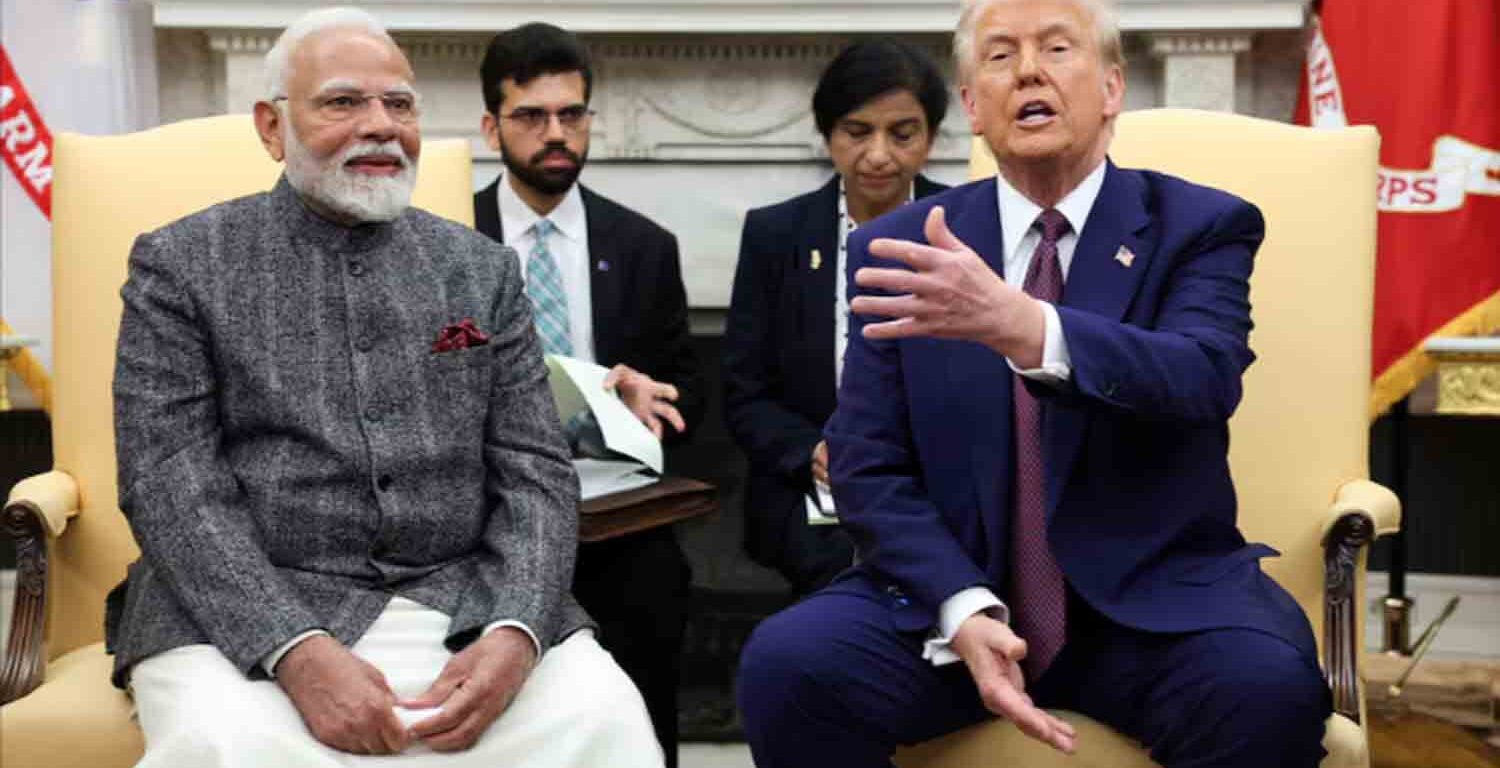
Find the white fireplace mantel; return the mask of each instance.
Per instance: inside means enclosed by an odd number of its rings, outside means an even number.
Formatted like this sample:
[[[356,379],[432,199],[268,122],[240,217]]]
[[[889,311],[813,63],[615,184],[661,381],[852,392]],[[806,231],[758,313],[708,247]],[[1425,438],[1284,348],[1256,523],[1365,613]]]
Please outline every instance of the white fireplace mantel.
[[[781,33],[951,32],[957,16],[958,0],[543,0],[362,0],[361,5],[376,14],[392,31],[491,32],[528,21],[542,19],[579,33]],[[1121,29],[1127,32],[1198,30],[1272,30],[1301,27],[1303,0],[1119,0]],[[206,29],[279,29],[301,12],[324,4],[316,0],[155,0],[155,20],[158,27]]]
[[[500,171],[500,158],[479,138],[481,103],[475,75],[491,34],[521,23],[541,19],[580,33],[593,54],[596,79],[587,184],[653,218],[678,235],[691,307],[714,312],[727,305],[744,211],[815,188],[828,177],[827,150],[807,106],[819,72],[847,41],[867,33],[901,34],[925,48],[951,76],[950,40],[959,0],[351,0],[373,12],[391,30],[411,61],[424,98],[423,135],[469,139],[475,158],[475,185],[486,184]],[[1117,0],[1128,61],[1126,107],[1178,106],[1247,112],[1277,119],[1289,114],[1296,93],[1303,0]],[[163,120],[245,111],[264,94],[263,58],[282,28],[295,17],[329,0],[154,0]],[[970,144],[967,122],[955,98],[937,135],[926,173],[946,183],[963,181]]]

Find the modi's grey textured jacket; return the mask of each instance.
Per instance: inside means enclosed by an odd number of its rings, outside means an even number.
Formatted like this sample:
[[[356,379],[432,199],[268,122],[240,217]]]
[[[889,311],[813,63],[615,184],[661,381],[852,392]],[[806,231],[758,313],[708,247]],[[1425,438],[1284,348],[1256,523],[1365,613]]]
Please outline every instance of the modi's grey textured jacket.
[[[323,627],[347,645],[359,639],[394,594],[411,598],[452,616],[449,646],[457,650],[493,620],[518,619],[548,647],[589,621],[568,593],[576,548],[577,482],[560,431],[515,254],[472,230],[413,208],[391,223],[341,227],[310,212],[283,178],[272,191],[221,204],[139,237],[130,258],[114,383],[120,502],[143,553],[110,600],[105,624],[120,686],[136,661],[180,645],[210,642],[249,675],[263,656],[305,629]],[[431,349],[441,329],[469,318],[490,338],[488,344],[437,354]]]

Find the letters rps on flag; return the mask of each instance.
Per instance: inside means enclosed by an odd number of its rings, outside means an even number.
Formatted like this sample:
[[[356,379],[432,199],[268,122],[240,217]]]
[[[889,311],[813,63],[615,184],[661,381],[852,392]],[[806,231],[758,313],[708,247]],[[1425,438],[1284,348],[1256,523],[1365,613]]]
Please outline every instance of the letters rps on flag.
[[[1500,96],[1500,0],[1321,0],[1316,6],[1295,121],[1318,128],[1336,128],[1351,124],[1373,124],[1381,134],[1380,172],[1375,191],[1378,203],[1377,263],[1372,354],[1372,414],[1379,414],[1410,392],[1433,367],[1420,348],[1428,336],[1484,334],[1500,329]]]

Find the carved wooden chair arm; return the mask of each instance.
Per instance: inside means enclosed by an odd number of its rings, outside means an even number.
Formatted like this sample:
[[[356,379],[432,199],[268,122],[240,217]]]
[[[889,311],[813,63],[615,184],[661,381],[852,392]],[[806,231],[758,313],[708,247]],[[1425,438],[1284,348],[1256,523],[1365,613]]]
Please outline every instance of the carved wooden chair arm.
[[[1360,556],[1362,549],[1378,536],[1399,530],[1401,514],[1399,499],[1388,489],[1368,480],[1353,480],[1341,486],[1327,514],[1323,527],[1324,565],[1324,639],[1323,646],[1325,675],[1332,691],[1334,711],[1360,724],[1359,687],[1357,661],[1359,650],[1357,624],[1363,617],[1355,598],[1358,580],[1363,577]]]
[[[79,513],[79,497],[77,483],[65,472],[54,471],[24,479],[13,488],[0,518],[6,531],[14,541],[17,557],[17,580],[10,631],[3,660],[0,660],[0,704],[8,703],[23,696],[41,684],[46,665],[44,632],[46,612],[47,542],[63,534],[69,519]]]

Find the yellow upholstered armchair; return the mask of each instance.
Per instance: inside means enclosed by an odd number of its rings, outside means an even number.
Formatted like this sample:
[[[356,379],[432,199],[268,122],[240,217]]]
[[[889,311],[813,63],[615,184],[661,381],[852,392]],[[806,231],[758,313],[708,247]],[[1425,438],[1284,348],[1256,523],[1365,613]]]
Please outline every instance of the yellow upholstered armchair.
[[[1155,169],[1235,193],[1261,207],[1268,231],[1250,282],[1255,328],[1249,341],[1259,358],[1246,374],[1243,400],[1232,420],[1230,462],[1240,504],[1239,523],[1246,537],[1279,548],[1283,557],[1261,561],[1265,570],[1290,592],[1307,613],[1318,638],[1324,671],[1333,693],[1335,713],[1327,723],[1325,768],[1363,768],[1369,764],[1361,683],[1358,676],[1366,544],[1399,526],[1400,506],[1392,492],[1367,480],[1375,224],[1375,187],[1379,138],[1371,127],[1318,131],[1236,115],[1160,108],[1121,115],[1110,155],[1119,166]],[[1026,738],[1010,724],[999,721],[981,724],[902,752],[896,761],[904,768],[986,768],[990,766],[1108,766],[1119,768],[1156,765],[1138,744],[1076,713],[1061,713],[1079,729],[1078,754],[1068,759]],[[970,177],[993,175],[995,163],[983,143],[975,142]]]
[[[211,204],[271,188],[280,170],[264,153],[248,114],[185,121],[139,133],[116,137],[58,136],[55,143],[52,240],[54,336],[52,419],[54,471],[24,480],[13,489],[4,509],[4,525],[18,545],[18,581],[12,627],[0,674],[0,765],[103,768],[133,765],[144,748],[126,695],[109,684],[110,661],[101,643],[104,598],[139,552],[117,503],[115,450],[110,386],[128,253],[136,236]],[[414,204],[454,220],[472,225],[471,163],[467,144],[459,139],[424,143]]]

